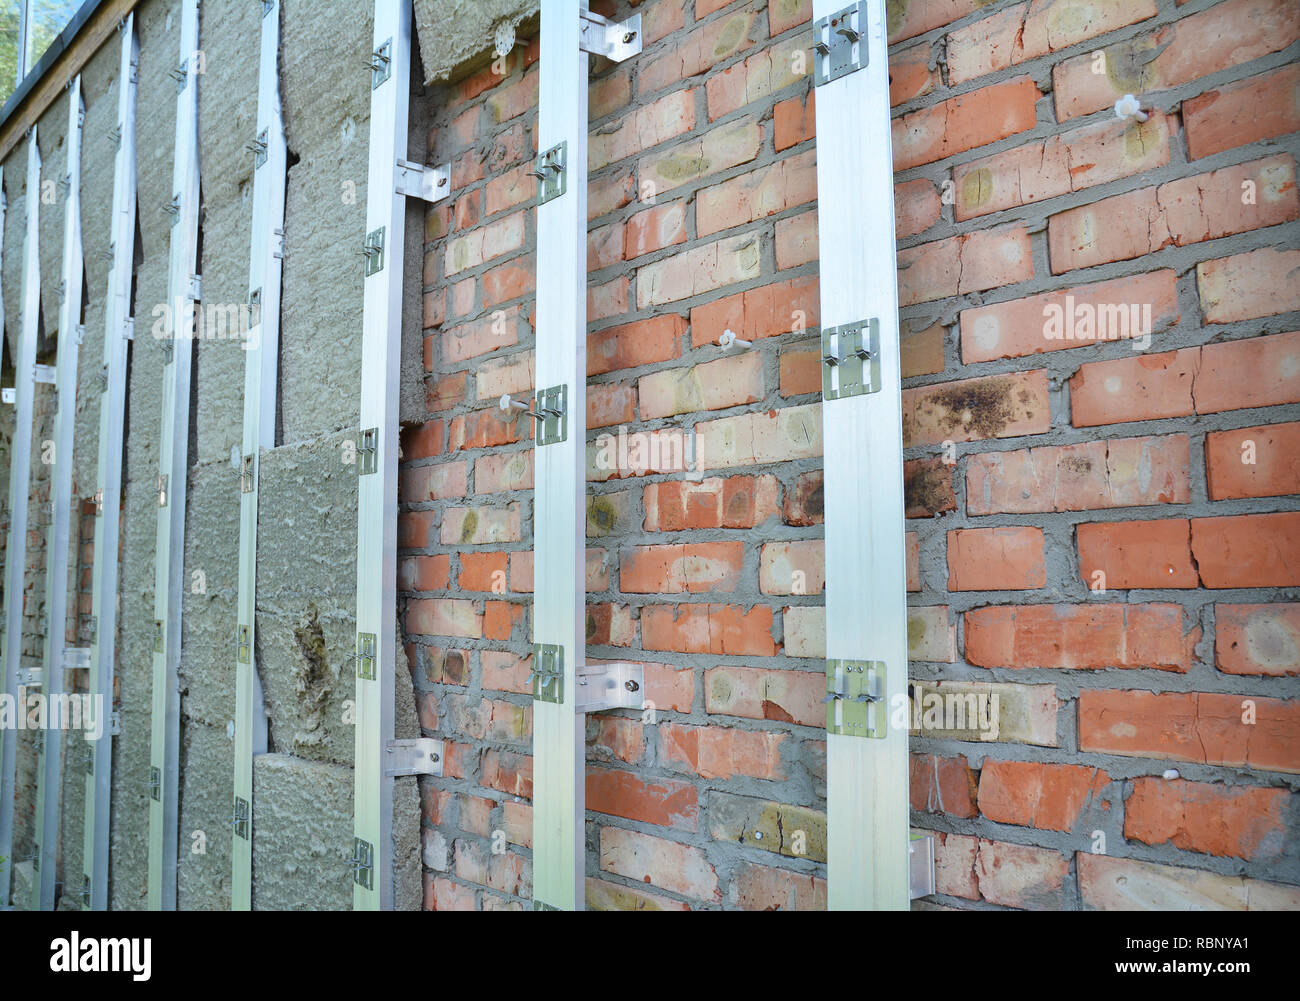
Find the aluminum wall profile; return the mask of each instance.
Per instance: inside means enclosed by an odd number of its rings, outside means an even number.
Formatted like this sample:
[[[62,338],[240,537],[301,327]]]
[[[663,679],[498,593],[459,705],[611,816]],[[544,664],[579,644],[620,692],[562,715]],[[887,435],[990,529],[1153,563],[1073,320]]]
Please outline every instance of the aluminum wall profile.
[[[64,234],[55,391],[56,399],[51,476],[51,509],[46,552],[46,621],[42,681],[47,708],[46,731],[39,732],[34,873],[31,903],[32,910],[54,910],[59,856],[64,731],[73,721],[59,717],[68,709],[65,698],[65,668],[79,664],[75,657],[64,656],[81,652],[66,645],[70,528],[73,499],[73,460],[79,350],[83,334],[81,315],[84,265],[80,213],[81,157],[84,108],[79,74],[69,86],[69,117],[66,141],[67,168],[59,186],[64,202]]]
[[[823,372],[823,414],[826,569],[828,900],[831,909],[907,909],[909,905],[908,729],[893,724],[907,697],[906,607],[900,373],[885,3],[874,0],[843,6],[843,0],[814,0],[817,165]]]
[[[177,69],[176,134],[172,189],[166,337],[161,342],[167,358],[164,366],[157,489],[158,515],[156,532],[151,747],[149,787],[148,909],[173,910],[176,906],[178,831],[179,753],[179,671],[186,492],[194,315],[202,291],[196,269],[200,183],[197,116],[199,0],[180,0],[180,61]]]
[[[113,732],[112,713],[116,664],[118,566],[128,343],[132,339],[131,292],[134,262],[137,197],[136,168],[136,120],[139,50],[133,14],[128,14],[121,25],[120,90],[115,134],[117,141],[110,236],[111,259],[105,302],[105,330],[101,376],[97,384],[101,394],[99,427],[92,580],[92,627],[89,688],[96,711],[106,714],[92,747],[86,782],[83,864],[82,907],[89,910],[106,910],[108,902],[109,850]]]
[[[534,907],[568,910],[582,909],[584,898],[585,826],[585,719],[575,711],[576,679],[585,659],[585,477],[586,287],[588,58],[579,45],[580,14],[574,0],[544,0],[541,10],[538,146],[541,173],[550,174],[561,164],[563,193],[548,197],[546,187],[551,177],[538,178],[542,189],[537,210],[537,261],[546,268],[546,278],[536,283],[536,411],[557,401],[542,402],[546,389],[560,387],[568,433],[545,445],[545,422],[536,421],[534,517],[535,585],[533,613]]]
[[[254,175],[248,304],[251,312],[249,338],[246,344],[242,452],[239,481],[240,497],[239,568],[235,652],[236,698],[234,742],[234,794],[232,824],[232,910],[252,909],[253,756],[267,750],[267,724],[260,681],[256,666],[256,558],[260,460],[263,449],[274,448],[287,154],[278,77],[278,55],[280,40],[280,0],[265,0],[260,35],[256,137],[250,146],[254,159]]]
[[[39,310],[40,268],[38,248],[41,161],[35,126],[29,131],[25,197],[26,227],[23,254],[20,325],[15,363],[15,417],[9,485],[9,529],[6,543],[3,652],[4,692],[16,700],[20,693],[18,679],[22,654],[23,590],[26,555],[30,462]],[[12,905],[13,834],[15,801],[17,729],[0,727],[0,907],[7,908]]]

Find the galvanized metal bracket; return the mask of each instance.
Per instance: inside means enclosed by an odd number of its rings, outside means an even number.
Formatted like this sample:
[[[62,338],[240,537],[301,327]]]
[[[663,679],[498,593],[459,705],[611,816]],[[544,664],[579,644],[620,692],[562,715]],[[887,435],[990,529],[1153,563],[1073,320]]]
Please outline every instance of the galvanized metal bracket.
[[[360,633],[357,638],[356,667],[356,674],[358,678],[374,680],[376,676],[375,669],[375,659],[377,638],[375,634],[369,633]]]
[[[629,662],[615,662],[600,664],[587,664],[577,673],[577,694],[575,711],[579,713],[590,713],[616,709],[642,710],[645,706],[644,679],[644,669],[641,664]]]
[[[532,679],[532,693],[535,700],[559,704],[564,701],[564,650],[562,646],[553,644],[534,644],[532,671],[530,675]]]
[[[372,90],[376,89],[391,77],[391,54],[392,42],[390,38],[373,51],[370,66],[372,77]]]
[[[878,317],[867,320],[824,329],[821,333],[823,398],[828,401],[877,392],[881,389],[880,352],[880,327]]]
[[[400,776],[423,775],[439,776],[443,774],[444,742],[433,738],[391,739],[385,748],[384,771],[385,776]]]
[[[20,667],[16,671],[17,685],[20,687],[39,687],[43,685],[44,672],[42,667]]]
[[[34,381],[39,384],[56,384],[56,366],[37,364],[34,368]]]
[[[563,141],[541,153],[535,160],[534,169],[529,173],[539,181],[538,205],[543,204],[563,195],[567,189],[568,159],[567,141]]]
[[[91,647],[76,647],[64,646],[62,658],[64,669],[88,669],[90,665]]]
[[[240,473],[240,489],[241,493],[249,493],[253,492],[255,483],[254,476],[254,457],[250,455],[241,456]]]
[[[251,654],[250,633],[250,626],[241,624],[237,628],[237,659],[239,663],[250,663]]]
[[[909,844],[909,857],[910,899],[915,900],[935,893],[935,870],[934,839],[933,835],[923,835],[911,834]]]
[[[567,385],[560,385],[539,390],[535,393],[534,412],[539,419],[536,428],[536,439],[538,447],[566,441],[567,436]]]
[[[369,428],[362,431],[360,444],[357,448],[358,475],[367,475],[376,473],[378,468],[378,450],[379,428]]]
[[[161,770],[155,766],[151,766],[150,771],[149,785],[150,789],[150,798],[155,801],[161,802],[161,789],[162,785]]]
[[[249,801],[242,797],[235,797],[234,804],[234,835],[249,841],[251,834],[251,807]]]
[[[254,155],[254,163],[255,169],[260,167],[267,162],[268,146],[268,130],[264,128],[257,138],[246,146]]]
[[[163,644],[164,640],[164,623],[160,620],[155,620],[155,629],[154,652],[163,652],[164,648]]]
[[[867,1],[861,0],[828,17],[817,20],[814,25],[814,86],[821,86],[868,65],[869,55],[865,37],[867,26]]]
[[[354,836],[354,848],[351,863],[353,870],[353,881],[368,890],[374,890],[374,846],[370,843]]]
[[[884,662],[828,659],[826,671],[828,693],[823,701],[827,704],[827,733],[882,739],[886,736],[887,717],[886,682],[886,666]]]
[[[579,13],[579,47],[581,51],[605,57],[615,62],[621,62],[642,51],[641,14],[636,14],[621,22],[615,22],[583,8]]]
[[[362,252],[366,259],[365,274],[368,278],[380,272],[384,269],[385,232],[386,227],[382,226],[368,234]]]
[[[408,197],[419,198],[428,203],[434,203],[447,197],[450,192],[450,165],[426,166],[399,159],[396,163],[395,174],[395,188],[398,193]]]

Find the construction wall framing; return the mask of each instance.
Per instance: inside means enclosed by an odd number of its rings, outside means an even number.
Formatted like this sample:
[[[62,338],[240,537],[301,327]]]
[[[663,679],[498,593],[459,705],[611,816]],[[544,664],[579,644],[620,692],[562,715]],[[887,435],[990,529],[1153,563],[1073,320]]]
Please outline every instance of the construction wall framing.
[[[12,442],[9,493],[10,514],[5,567],[3,661],[5,693],[17,700],[20,693],[18,676],[22,658],[23,584],[25,571],[36,358],[36,342],[39,321],[40,265],[38,247],[41,161],[35,125],[29,132],[26,180],[26,230],[23,253],[22,304],[15,371],[15,422]],[[0,727],[0,853],[0,907],[11,907],[13,857],[12,853],[16,781],[17,729]]]
[[[55,707],[62,705],[65,686],[65,667],[77,665],[76,657],[64,657],[82,652],[66,645],[70,521],[73,502],[73,459],[79,350],[83,334],[81,323],[83,272],[80,195],[82,132],[84,109],[79,74],[69,87],[69,117],[66,143],[67,167],[58,187],[64,197],[64,239],[59,313],[50,520],[47,541],[46,582],[46,621],[42,681],[47,708],[46,730],[40,733],[37,790],[35,862],[31,904],[33,909],[53,910],[60,852],[61,783],[65,720],[55,719]]]
[[[88,910],[105,910],[108,902],[109,842],[113,748],[112,713],[116,664],[118,561],[123,467],[123,436],[128,348],[133,332],[131,290],[134,259],[137,196],[136,175],[136,120],[139,49],[133,13],[122,23],[117,134],[110,240],[112,252],[105,302],[105,332],[101,378],[98,384],[101,391],[92,580],[92,622],[89,690],[97,710],[109,714],[92,746],[91,763],[86,779],[82,904]]]
[[[894,725],[907,698],[906,591],[900,377],[889,94],[884,2],[869,0],[846,7],[841,0],[813,0],[813,22],[831,52],[819,53],[816,96],[818,209],[822,336],[823,372],[823,422],[826,584],[828,900],[831,909],[907,909],[909,905],[907,727]]]
[[[200,187],[197,115],[199,0],[180,0],[180,58],[177,70],[176,131],[168,285],[167,336],[161,343],[168,356],[164,367],[157,495],[159,503],[156,536],[151,750],[149,805],[148,907],[155,910],[176,909],[178,830],[179,762],[179,671],[186,493],[194,316],[201,291],[196,270]]]
[[[240,520],[237,636],[234,641],[236,684],[232,866],[232,910],[247,910],[252,907],[253,756],[267,750],[267,726],[260,681],[256,665],[256,561],[259,470],[262,452],[274,447],[287,156],[278,77],[281,3],[269,0],[263,6],[259,49],[257,133],[251,147],[255,163],[249,280],[250,340],[246,349],[240,488]]]

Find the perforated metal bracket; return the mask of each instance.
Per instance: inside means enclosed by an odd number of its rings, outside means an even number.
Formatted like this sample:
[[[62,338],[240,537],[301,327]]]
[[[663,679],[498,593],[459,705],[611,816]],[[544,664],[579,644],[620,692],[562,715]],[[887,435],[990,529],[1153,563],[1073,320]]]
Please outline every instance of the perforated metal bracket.
[[[819,19],[814,25],[814,86],[820,86],[867,66],[869,59],[868,47],[865,36],[868,21],[867,0],[861,0],[828,17]]]
[[[154,652],[162,653],[164,649],[164,625],[162,620],[155,620]]]
[[[884,662],[828,659],[826,672],[827,682],[827,695],[823,701],[827,704],[827,733],[881,739],[885,738],[887,721],[886,686],[886,666]]]
[[[441,776],[443,772],[444,742],[433,738],[391,739],[386,745],[383,766],[385,776],[401,776],[422,775]]]
[[[357,678],[375,680],[376,635],[371,633],[360,633],[357,638],[356,667]]]
[[[580,22],[579,41],[580,50],[610,59],[615,62],[621,62],[642,51],[641,14],[636,14],[621,22],[613,22],[600,15],[584,9],[579,11]]]
[[[376,89],[391,77],[391,60],[392,40],[390,39],[373,51],[370,65],[372,76],[372,90]]]
[[[39,667],[20,667],[17,670],[17,685],[20,687],[40,687],[43,683],[43,668]]]
[[[450,165],[426,166],[399,159],[396,163],[395,174],[395,188],[398,193],[408,197],[419,198],[431,204],[447,197],[450,192]]]
[[[537,445],[543,446],[565,441],[567,436],[567,385],[560,385],[539,390],[535,393],[534,412],[540,419],[535,426]]]
[[[150,798],[157,802],[161,802],[161,770],[157,767],[150,767],[150,774],[149,782],[150,790]]]
[[[362,252],[366,259],[365,268],[365,273],[367,277],[377,274],[383,270],[385,254],[385,227],[382,226],[368,234]]]
[[[251,828],[251,809],[249,801],[241,797],[235,797],[234,804],[234,832],[236,836],[246,840],[250,840]]]
[[[87,647],[77,647],[65,646],[63,650],[63,668],[68,669],[89,669],[91,649]]]
[[[559,704],[564,701],[564,651],[562,646],[550,644],[534,644],[531,676],[532,682],[532,693],[535,700]]]
[[[34,368],[34,381],[39,384],[43,383],[52,384],[56,384],[56,367],[54,366],[37,364]]]
[[[254,456],[250,455],[241,456],[240,473],[240,487],[241,493],[252,493],[254,489]]]
[[[248,625],[241,624],[237,626],[237,659],[239,663],[250,663],[251,652],[250,633],[250,629]]]
[[[644,682],[644,669],[641,664],[629,662],[615,662],[599,664],[586,664],[577,674],[577,693],[575,711],[581,713],[590,713],[616,709],[643,710],[645,705]]]
[[[909,865],[910,899],[918,899],[935,893],[935,873],[934,840],[932,835],[911,834],[909,845]]]
[[[530,172],[539,182],[538,203],[540,205],[563,195],[567,189],[567,141],[563,141],[557,145],[541,153],[535,160],[534,169]]]
[[[378,468],[378,441],[379,433],[378,428],[369,428],[363,430],[361,434],[361,441],[357,449],[358,475],[367,475],[376,473]]]
[[[879,319],[872,319],[823,329],[821,335],[823,388],[823,398],[828,401],[876,392],[881,389]]]
[[[353,881],[368,890],[374,890],[374,846],[370,843],[359,838],[354,838],[354,848],[351,863],[353,870]]]

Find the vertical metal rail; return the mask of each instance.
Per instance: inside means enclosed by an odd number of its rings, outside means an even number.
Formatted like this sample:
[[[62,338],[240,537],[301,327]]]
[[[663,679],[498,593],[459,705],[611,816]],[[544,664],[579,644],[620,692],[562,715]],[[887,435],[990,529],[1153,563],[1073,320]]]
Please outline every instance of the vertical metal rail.
[[[354,769],[353,907],[359,910],[392,909],[395,900],[392,824],[394,778],[399,775],[442,774],[442,743],[430,738],[394,741],[398,439],[398,418],[406,196],[432,203],[446,197],[450,190],[448,166],[430,167],[407,162],[412,31],[412,0],[375,0],[370,80],[372,89],[367,195],[360,416],[361,440],[358,449],[358,494],[356,682],[356,715]]]
[[[178,667],[180,652],[186,489],[194,313],[202,294],[196,268],[200,184],[197,117],[197,67],[199,0],[180,0],[180,63],[173,75],[177,82],[175,154],[171,203],[171,228],[166,339],[161,343],[167,356],[163,371],[163,396],[157,489],[158,514],[156,540],[151,754],[149,806],[148,908],[155,911],[176,909],[179,772],[179,704]]]
[[[73,489],[72,484],[79,348],[85,329],[80,325],[84,266],[82,247],[80,203],[82,128],[84,117],[80,74],[69,84],[69,118],[66,142],[67,170],[59,185],[64,200],[64,236],[58,331],[50,522],[47,537],[46,580],[46,623],[42,683],[47,706],[45,731],[39,735],[35,850],[32,910],[54,910],[59,855],[63,734],[71,721],[60,717],[70,709],[65,694],[65,668],[82,663],[73,655],[83,652],[66,645],[68,590],[69,538]]]
[[[280,0],[264,0],[260,39],[256,138],[250,145],[255,165],[248,301],[250,328],[246,345],[242,453],[240,473],[240,521],[237,632],[234,643],[236,683],[232,857],[232,910],[250,910],[252,903],[253,757],[267,749],[267,728],[260,681],[256,668],[256,561],[259,475],[262,450],[274,448],[287,154],[278,81],[278,58],[280,39]]]
[[[24,711],[18,701],[22,646],[23,599],[28,523],[28,505],[40,287],[40,265],[38,249],[41,162],[36,127],[29,131],[25,198],[26,208],[26,229],[22,275],[21,312],[15,372],[15,418],[9,486],[9,526],[5,559],[3,661],[4,693],[15,700],[16,712]],[[17,729],[0,727],[0,907],[8,908],[12,901],[12,851],[16,780]]]
[[[883,0],[869,0],[844,6],[841,0],[814,0],[818,198],[822,332],[826,583],[828,898],[831,909],[905,909],[909,906],[907,726],[893,727],[890,717],[907,699],[906,607],[900,373],[885,12]]]
[[[582,910],[585,894],[585,712],[614,707],[614,703],[586,704],[583,688],[603,687],[606,668],[595,669],[599,680],[585,667],[585,450],[588,72],[588,51],[621,61],[641,50],[640,14],[617,26],[588,11],[586,0],[543,0],[541,13],[538,148],[537,260],[548,272],[537,284],[534,537],[536,580],[533,621],[534,909]],[[634,688],[617,691],[643,693],[639,681],[627,680]]]
[[[102,713],[86,777],[82,904],[88,910],[108,909],[109,843],[111,794],[114,685],[116,658],[118,563],[128,342],[132,339],[131,292],[134,262],[137,199],[136,128],[139,52],[133,12],[128,14],[121,25],[120,91],[115,139],[117,143],[110,235],[111,260],[106,294],[103,363],[97,386],[101,394],[95,508],[94,561],[92,571],[92,626],[89,688],[96,713]]]

